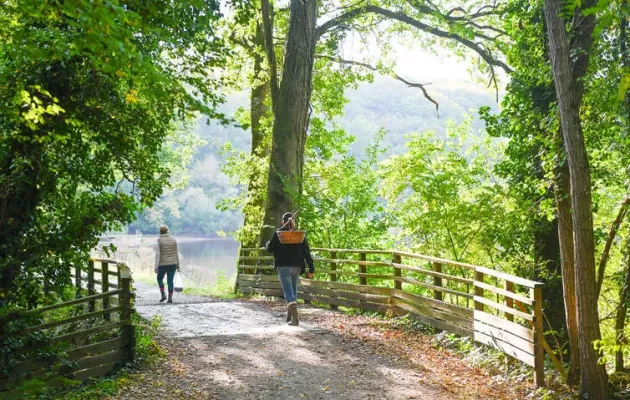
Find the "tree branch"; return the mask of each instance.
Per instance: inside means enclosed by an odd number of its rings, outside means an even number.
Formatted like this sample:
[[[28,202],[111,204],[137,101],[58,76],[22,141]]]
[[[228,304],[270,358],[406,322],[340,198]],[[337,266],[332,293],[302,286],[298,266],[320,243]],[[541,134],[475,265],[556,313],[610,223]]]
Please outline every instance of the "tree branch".
[[[617,215],[610,228],[603,252],[600,259],[597,279],[596,284],[597,288],[596,297],[599,297],[603,283],[605,271],[611,247],[617,232],[627,212],[630,205],[630,197],[626,197],[623,201],[620,207]]]
[[[489,65],[500,67],[507,73],[511,73],[512,69],[508,65],[492,56],[492,54],[473,41],[462,37],[454,33],[444,31],[438,28],[428,25],[401,12],[396,12],[369,4],[363,7],[354,9],[346,13],[340,15],[324,23],[316,29],[316,38],[318,39],[329,30],[334,29],[352,19],[363,14],[371,13],[384,16],[391,19],[399,21],[433,35],[444,38],[454,40],[474,51]]]
[[[418,88],[422,91],[425,98],[435,105],[436,109],[436,114],[439,119],[439,103],[432,98],[428,93],[424,87],[425,84],[410,82],[395,73],[391,73],[393,78],[404,83],[408,86]],[[380,72],[377,68],[369,64],[361,62],[350,60],[346,60],[329,56],[323,55],[318,55],[315,57],[320,58],[327,59],[334,62],[342,64],[359,66],[376,72]]]

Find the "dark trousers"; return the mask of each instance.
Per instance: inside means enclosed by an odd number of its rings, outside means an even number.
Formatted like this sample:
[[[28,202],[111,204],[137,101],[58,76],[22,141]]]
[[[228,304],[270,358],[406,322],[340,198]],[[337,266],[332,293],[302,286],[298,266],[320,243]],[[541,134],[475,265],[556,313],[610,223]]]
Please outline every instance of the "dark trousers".
[[[173,292],[173,288],[174,286],[173,281],[175,273],[177,269],[177,264],[173,265],[159,266],[158,269],[157,279],[160,289],[163,290],[164,286],[163,280],[165,273],[167,277],[168,292]]]

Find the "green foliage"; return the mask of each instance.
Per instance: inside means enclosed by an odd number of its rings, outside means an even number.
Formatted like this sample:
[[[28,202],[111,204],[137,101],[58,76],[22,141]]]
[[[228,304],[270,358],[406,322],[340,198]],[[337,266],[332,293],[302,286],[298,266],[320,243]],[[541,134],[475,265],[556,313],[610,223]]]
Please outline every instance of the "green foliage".
[[[165,144],[178,128],[178,123],[199,111],[213,117],[222,117],[213,109],[222,98],[215,92],[217,81],[210,71],[221,64],[225,52],[222,42],[213,35],[213,25],[219,17],[218,4],[212,1],[196,0],[166,3],[110,0],[96,3],[84,0],[70,3],[30,1],[7,1],[0,12],[0,39],[5,45],[0,52],[0,183],[6,189],[0,196],[3,232],[0,236],[1,301],[34,305],[43,281],[47,281],[51,289],[59,289],[69,281],[66,265],[85,261],[88,251],[96,245],[100,234],[132,221],[136,212],[156,199],[168,183],[171,172],[166,152],[177,153],[178,147]]]
[[[486,264],[494,261],[499,252],[494,248],[508,241],[513,229],[514,206],[505,193],[505,185],[493,176],[492,166],[499,161],[500,148],[489,139],[471,137],[468,132],[470,125],[470,121],[457,126],[451,124],[449,129],[450,139],[446,141],[431,141],[430,136],[416,135],[409,138],[407,153],[391,157],[383,162],[381,174],[384,182],[381,192],[388,202],[395,225],[400,227],[399,246],[425,254],[457,260]]]
[[[379,155],[383,153],[380,143],[381,134],[375,143],[366,149],[365,158],[359,162],[354,157],[342,153],[328,158],[314,158],[306,167],[303,200],[300,204],[301,229],[307,229],[310,244],[314,247],[343,248],[376,248],[387,245],[386,233],[387,229],[385,211],[382,203],[378,198],[378,187],[377,162]],[[316,142],[318,148],[327,148],[327,143],[321,141],[322,136],[310,136],[308,140],[312,147]],[[334,136],[327,140],[335,140]],[[312,150],[315,154],[318,150]]]

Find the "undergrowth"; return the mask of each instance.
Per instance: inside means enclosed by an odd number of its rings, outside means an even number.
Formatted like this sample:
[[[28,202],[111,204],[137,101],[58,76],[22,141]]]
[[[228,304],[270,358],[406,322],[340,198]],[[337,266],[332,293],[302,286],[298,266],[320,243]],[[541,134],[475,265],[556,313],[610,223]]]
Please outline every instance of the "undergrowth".
[[[157,317],[149,321],[134,313],[133,319],[136,335],[136,356],[133,363],[129,363],[110,376],[103,378],[82,382],[61,376],[46,378],[29,379],[13,390],[9,392],[0,393],[0,399],[5,400],[55,400],[59,399],[70,400],[95,400],[116,395],[129,381],[130,374],[164,357],[165,352],[155,340],[161,320]]]

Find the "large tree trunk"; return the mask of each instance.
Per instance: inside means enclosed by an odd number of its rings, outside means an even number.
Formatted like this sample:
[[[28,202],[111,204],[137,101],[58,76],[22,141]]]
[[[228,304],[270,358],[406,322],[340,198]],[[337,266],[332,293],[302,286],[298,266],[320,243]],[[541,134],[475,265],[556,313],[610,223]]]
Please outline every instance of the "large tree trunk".
[[[560,244],[562,279],[566,324],[569,342],[569,357],[571,361],[567,377],[568,386],[575,387],[580,383],[580,365],[576,300],[574,259],[573,236],[573,228],[571,216],[569,173],[567,161],[565,160],[564,147],[560,144],[560,150],[556,157],[558,163],[555,167],[555,176],[554,189],[557,212],[558,230],[558,236]],[[561,138],[557,139],[562,142]]]
[[[625,336],[625,323],[627,315],[628,305],[630,302],[630,235],[626,240],[625,263],[625,279],[621,286],[620,295],[620,302],[616,314],[615,330],[616,334],[616,343],[619,345],[627,345],[627,339]],[[624,370],[624,362],[622,349],[621,349],[616,352],[615,365],[615,372],[621,372]]]
[[[571,53],[569,47],[564,22],[561,18],[561,0],[545,0],[545,9],[554,79],[560,112],[560,118],[564,142],[568,158],[570,180],[575,263],[576,293],[582,388],[591,399],[607,399],[607,377],[604,367],[598,364],[598,355],[592,344],[601,338],[598,313],[592,212],[590,172],[579,112],[582,98],[583,88],[580,78],[584,76],[587,67],[595,20],[594,15],[582,16],[578,9],[579,25],[573,25],[575,37]],[[580,53],[574,64],[569,57],[572,52]],[[588,1],[581,4],[586,9],[592,5]]]
[[[294,211],[299,200],[304,159],[304,152],[309,116],[315,46],[316,0],[290,0],[290,18],[280,86],[275,88],[273,77],[271,77],[274,118],[270,166],[268,177],[264,222],[261,240],[266,240],[279,223],[284,212]],[[273,48],[268,31],[271,27],[266,24],[266,43],[268,56]],[[270,68],[273,73],[276,68]]]

